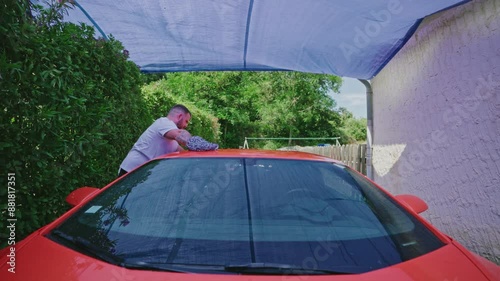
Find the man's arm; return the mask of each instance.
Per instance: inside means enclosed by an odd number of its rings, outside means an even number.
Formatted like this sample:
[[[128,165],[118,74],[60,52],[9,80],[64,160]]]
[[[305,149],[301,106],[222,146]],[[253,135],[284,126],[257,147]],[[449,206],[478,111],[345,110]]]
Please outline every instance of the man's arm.
[[[173,129],[164,134],[164,137],[170,139],[176,140],[179,144],[185,146],[187,142],[191,136],[191,134],[187,131],[183,129]]]

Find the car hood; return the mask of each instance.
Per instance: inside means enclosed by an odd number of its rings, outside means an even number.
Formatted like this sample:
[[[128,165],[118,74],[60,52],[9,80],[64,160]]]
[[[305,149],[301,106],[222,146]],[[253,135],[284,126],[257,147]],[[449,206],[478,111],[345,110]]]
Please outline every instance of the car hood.
[[[458,249],[451,243],[435,251],[409,261],[398,264],[390,267],[356,275],[347,275],[297,276],[270,276],[244,275],[196,274],[174,273],[140,270],[132,270],[109,264],[92,258],[58,244],[42,236],[37,235],[26,244],[15,251],[15,274],[7,270],[12,267],[13,263],[1,262],[0,280],[10,280],[69,281],[77,280],[82,281],[117,280],[129,281],[136,280],[168,280],[185,281],[202,280],[206,281],[243,280],[249,281],[254,280],[282,281],[283,279],[298,280],[306,279],[315,281],[326,280],[337,280],[341,281],[356,280],[389,280],[408,281],[419,280],[426,281],[437,280],[441,281],[468,280],[482,281],[487,279],[477,267]],[[2,255],[3,262],[6,256]]]

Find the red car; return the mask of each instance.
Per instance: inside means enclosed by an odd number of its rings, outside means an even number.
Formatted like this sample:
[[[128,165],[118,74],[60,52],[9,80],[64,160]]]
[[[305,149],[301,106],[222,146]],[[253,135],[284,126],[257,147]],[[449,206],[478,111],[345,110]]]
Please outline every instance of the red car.
[[[393,196],[362,175],[341,163],[318,155],[296,152],[245,150],[220,150],[211,152],[185,152],[169,154],[149,162],[101,189],[85,187],[73,191],[66,200],[75,207],[55,221],[15,244],[15,258],[9,246],[1,251],[0,280],[94,281],[105,280],[321,280],[420,280],[425,281],[500,280],[500,267],[469,251],[425,221],[417,214],[427,209],[427,205],[417,197],[409,195]]]

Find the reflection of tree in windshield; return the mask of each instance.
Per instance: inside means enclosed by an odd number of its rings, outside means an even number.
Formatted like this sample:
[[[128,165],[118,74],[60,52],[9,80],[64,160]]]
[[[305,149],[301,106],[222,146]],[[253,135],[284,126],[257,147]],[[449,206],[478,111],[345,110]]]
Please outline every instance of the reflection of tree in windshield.
[[[106,191],[103,196],[93,201],[93,205],[100,205],[104,206],[98,213],[98,217],[95,221],[95,230],[89,237],[89,241],[108,252],[115,253],[117,249],[115,249],[118,239],[113,240],[109,239],[109,232],[114,227],[126,227],[130,222],[127,209],[124,206],[127,199],[133,188],[147,181],[150,176],[151,176],[153,168],[159,164],[159,161],[154,161],[147,165],[147,168],[140,169],[135,172],[129,174]]]
[[[99,213],[99,217],[96,222],[95,228],[95,232],[91,234],[89,238],[90,242],[107,251],[113,253],[115,252],[115,247],[118,239],[114,240],[109,240],[108,234],[110,230],[117,221],[120,227],[125,227],[130,223],[129,218],[127,214],[127,210],[119,206],[112,205],[102,209]],[[128,194],[124,196],[126,198]]]

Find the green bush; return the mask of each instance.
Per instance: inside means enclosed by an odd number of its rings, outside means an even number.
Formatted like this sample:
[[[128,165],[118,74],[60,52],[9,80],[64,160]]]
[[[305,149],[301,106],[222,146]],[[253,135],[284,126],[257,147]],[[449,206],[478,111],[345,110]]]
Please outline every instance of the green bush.
[[[19,240],[32,231],[56,218],[69,208],[63,199],[74,189],[85,185],[101,187],[115,178],[120,163],[134,142],[152,117],[141,95],[140,86],[142,82],[137,66],[128,60],[121,43],[112,38],[108,41],[95,39],[94,28],[84,25],[77,25],[60,22],[63,9],[60,5],[47,10],[37,6],[28,7],[27,1],[14,1],[3,4],[0,31],[0,83],[2,106],[0,111],[2,136],[0,143],[0,152],[3,160],[0,164],[0,170],[4,172],[2,185],[7,187],[7,173],[15,173],[16,202],[16,239]],[[2,188],[0,192],[2,216],[6,218],[7,190]],[[1,227],[4,236],[6,220],[2,220]],[[2,244],[7,240],[1,237]]]

